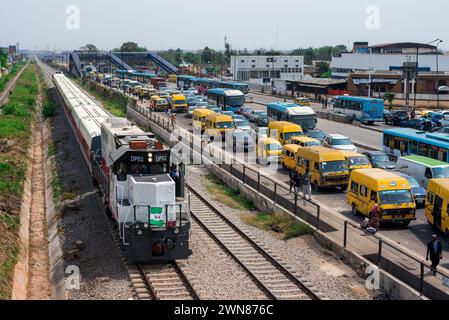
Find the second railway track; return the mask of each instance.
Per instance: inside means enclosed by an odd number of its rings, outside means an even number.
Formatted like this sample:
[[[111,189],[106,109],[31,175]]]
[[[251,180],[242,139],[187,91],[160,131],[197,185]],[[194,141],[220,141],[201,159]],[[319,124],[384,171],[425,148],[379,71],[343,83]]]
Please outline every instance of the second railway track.
[[[191,193],[190,200],[192,218],[197,223],[246,271],[253,280],[269,299],[278,300],[319,300],[323,298],[321,294],[316,292],[305,283],[306,281],[299,278],[285,266],[278,262],[276,258],[267,252],[257,243],[249,237],[212,204],[206,199],[190,184],[189,189]]]

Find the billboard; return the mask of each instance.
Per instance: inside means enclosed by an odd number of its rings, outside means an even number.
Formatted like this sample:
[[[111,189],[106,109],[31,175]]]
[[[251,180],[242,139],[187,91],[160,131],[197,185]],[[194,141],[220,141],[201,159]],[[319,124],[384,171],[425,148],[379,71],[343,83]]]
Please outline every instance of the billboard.
[[[11,45],[13,46],[9,46],[9,54],[13,55],[17,53],[17,47],[14,45],[15,46]]]

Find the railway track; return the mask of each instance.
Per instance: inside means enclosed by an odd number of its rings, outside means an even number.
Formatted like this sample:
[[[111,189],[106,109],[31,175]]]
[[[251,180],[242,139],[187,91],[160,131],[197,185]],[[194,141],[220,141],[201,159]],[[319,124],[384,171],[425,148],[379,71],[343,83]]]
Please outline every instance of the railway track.
[[[200,194],[192,185],[189,184],[191,213],[193,220],[215,240],[219,246],[237,262],[248,274],[269,299],[276,300],[319,300],[323,298],[321,293],[315,292],[305,280],[299,278],[291,271],[289,267],[282,264],[272,255],[266,251],[257,243],[249,237],[231,221],[218,209]]]

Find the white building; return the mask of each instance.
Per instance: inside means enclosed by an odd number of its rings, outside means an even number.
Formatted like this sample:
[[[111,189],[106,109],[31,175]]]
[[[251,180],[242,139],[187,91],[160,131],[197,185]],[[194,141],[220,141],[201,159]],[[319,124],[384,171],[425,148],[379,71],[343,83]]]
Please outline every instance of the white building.
[[[418,58],[419,72],[437,72],[437,62],[436,47],[424,44],[410,43],[398,43],[396,44],[390,44],[380,45],[363,48],[359,48],[351,53],[342,53],[340,57],[332,57],[331,68],[333,78],[346,78],[350,72],[366,71],[399,71],[403,70],[404,63],[409,62],[415,63]],[[438,71],[443,73],[449,71],[449,55],[440,55],[438,57]]]
[[[231,71],[233,75],[233,79],[239,81],[247,81],[263,83],[264,81],[271,83],[275,80],[301,80],[304,76],[304,56],[257,56],[231,56]]]

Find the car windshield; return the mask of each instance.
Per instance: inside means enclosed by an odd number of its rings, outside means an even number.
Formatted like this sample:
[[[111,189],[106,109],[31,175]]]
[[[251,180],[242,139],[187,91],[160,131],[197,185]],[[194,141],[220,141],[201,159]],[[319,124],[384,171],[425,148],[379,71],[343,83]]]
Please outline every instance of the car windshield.
[[[270,151],[277,151],[282,149],[282,146],[279,144],[273,143],[266,145],[266,149]]]
[[[176,105],[182,105],[186,103],[186,101],[184,100],[177,100],[173,103]]]
[[[332,145],[351,145],[352,143],[352,141],[348,138],[333,138],[332,141]]]
[[[232,117],[236,120],[245,120],[246,118],[244,116],[240,115],[235,115]]]
[[[288,133],[284,133],[284,140],[289,140],[293,137],[297,136],[301,136],[302,134],[302,132],[290,132]]]
[[[330,161],[326,162],[323,162],[320,164],[321,170],[324,174],[325,173],[343,172],[347,171],[347,167],[345,162],[343,161]]]
[[[319,146],[321,145],[320,142],[316,141],[312,141],[310,142],[306,142],[305,145],[306,147]]]
[[[384,162],[389,161],[389,159],[387,155],[373,155],[372,158],[374,162]]]
[[[413,188],[417,188],[421,187],[415,178],[408,176],[406,177],[405,177],[408,182],[410,187]]]
[[[404,189],[400,189],[402,190],[389,190],[381,191],[379,192],[380,204],[404,204],[413,202],[412,194],[411,194],[410,190]]]
[[[217,128],[222,129],[228,129],[233,128],[233,122],[218,122],[217,124]]]
[[[349,164],[351,167],[354,166],[367,165],[369,164],[369,160],[367,157],[363,156],[358,156],[354,157],[349,157]]]
[[[237,127],[248,126],[250,125],[248,121],[244,120],[240,120],[242,121],[235,121],[235,124]]]
[[[449,167],[437,167],[432,169],[433,173],[434,178],[449,178]]]
[[[320,131],[312,131],[310,132],[309,133],[309,137],[318,139],[322,139],[324,138],[326,134],[324,132]]]
[[[266,113],[262,110],[255,110],[254,109],[253,114],[257,115],[261,115]]]

